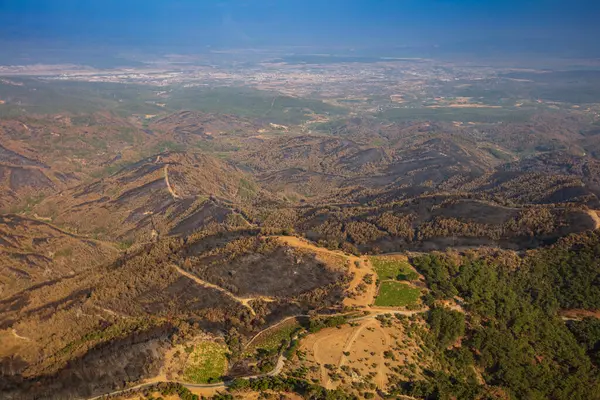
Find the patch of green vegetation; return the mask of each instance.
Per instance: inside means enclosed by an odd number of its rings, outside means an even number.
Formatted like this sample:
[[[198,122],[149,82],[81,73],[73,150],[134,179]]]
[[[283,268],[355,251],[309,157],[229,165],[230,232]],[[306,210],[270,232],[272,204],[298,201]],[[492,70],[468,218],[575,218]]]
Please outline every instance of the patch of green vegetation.
[[[244,352],[245,356],[251,356],[256,351],[260,349],[269,352],[276,352],[280,350],[283,345],[287,346],[287,345],[295,334],[301,329],[301,325],[297,321],[293,319],[273,329],[268,330],[264,332],[253,341]]]
[[[133,240],[129,239],[130,240],[125,240],[117,243],[117,245],[118,249],[122,250],[126,250],[130,248],[133,244],[134,243]]]
[[[318,332],[322,329],[327,328],[340,326],[346,323],[351,316],[352,315],[337,315],[339,316],[325,317],[318,317],[310,319],[308,328],[309,332],[314,333]]]
[[[13,207],[8,211],[11,213],[18,214],[23,213],[27,214],[31,212],[35,206],[39,204],[44,200],[45,196],[43,193],[38,195],[28,196],[22,201],[17,205]]]
[[[55,256],[56,258],[63,257],[71,257],[73,253],[73,249],[71,247],[67,247],[59,250],[55,252]]]
[[[238,194],[241,198],[245,200],[250,200],[257,196],[256,195],[258,190],[256,184],[253,182],[243,178],[241,178],[238,188]]]
[[[356,396],[345,393],[342,389],[328,390],[305,380],[291,377],[274,376],[276,377],[264,377],[253,379],[236,379],[230,383],[229,390],[233,392],[242,392],[250,390],[261,392],[269,391],[282,392],[292,392],[297,393],[306,399],[355,400]]]
[[[226,354],[228,349],[225,345],[209,341],[205,341],[194,346],[194,350],[190,353],[184,369],[184,378],[187,382],[200,384],[207,383],[218,382],[221,378],[225,371],[227,362]]]
[[[597,367],[600,366],[600,319],[592,317],[587,317],[580,321],[568,321],[567,326],[578,342],[586,351],[591,360]]]
[[[460,337],[464,335],[465,331],[465,316],[463,313],[441,307],[434,307],[426,314],[426,320],[430,328],[430,336],[432,345],[438,346],[440,349],[444,349],[453,344]]]
[[[180,383],[168,382],[163,382],[155,385],[156,390],[163,396],[170,398],[173,398],[170,396],[177,396],[178,399],[183,400],[199,400],[199,396],[193,393],[187,388]],[[218,393],[218,394],[210,398],[217,400],[231,400],[234,398],[227,394],[222,394]],[[160,397],[158,400],[163,399]],[[152,400],[150,397],[148,400]]]
[[[512,157],[507,153],[506,152],[493,147],[487,147],[486,150],[494,157],[500,160],[505,161],[511,161]]]
[[[12,78],[12,80],[23,85],[16,85],[0,83],[0,89],[5,97],[11,98],[11,102],[0,107],[0,116],[5,117],[29,114],[51,114],[67,112],[77,114],[86,114],[101,111],[112,111],[122,116],[129,116],[133,114],[156,114],[165,110],[146,101],[158,99],[154,93],[157,87],[130,84],[77,82],[69,81],[49,81],[30,78]],[[76,116],[74,123],[82,126],[94,122],[82,116]]]
[[[153,147],[150,153],[153,154],[169,151],[179,152],[185,150],[185,145],[171,141],[161,141]]]
[[[389,257],[378,256],[369,258],[378,276],[379,280],[403,280],[410,281],[418,279],[418,275],[411,267],[408,262],[394,257]]]
[[[310,113],[338,115],[347,113],[345,109],[327,104],[319,100],[297,98],[285,96],[275,93],[253,89],[236,87],[225,87],[205,88],[196,87],[192,88],[182,88],[173,90],[170,98],[165,101],[171,109],[187,109],[226,114],[232,114],[247,117],[265,119],[275,123],[284,124],[300,124],[310,119]]]
[[[397,108],[386,110],[378,114],[379,117],[385,119],[396,122],[420,120],[441,121],[451,122],[452,121],[489,123],[504,122],[524,122],[529,120],[535,111],[519,108],[514,109],[504,108],[463,108],[441,107],[439,108]]]
[[[381,283],[378,295],[375,301],[375,306],[393,306],[397,307],[404,306],[408,306],[416,304],[420,296],[420,290],[403,283],[390,281]]]
[[[442,398],[486,398],[479,396],[467,396],[457,392],[457,387],[452,382],[470,382],[469,386],[483,388],[465,374],[475,369],[481,371],[483,381],[492,382],[511,398],[536,399],[554,399],[595,398],[600,391],[600,378],[593,362],[594,352],[587,351],[586,342],[595,346],[596,333],[589,327],[579,327],[570,331],[557,312],[561,308],[577,308],[596,309],[600,303],[600,293],[594,285],[599,275],[597,261],[600,254],[600,235],[597,231],[563,238],[556,245],[524,255],[518,262],[504,264],[491,255],[469,255],[458,259],[453,256],[431,254],[415,258],[412,263],[424,276],[431,289],[432,300],[460,297],[471,321],[479,321],[466,329],[460,349],[444,350],[437,359],[442,361],[458,362],[466,367],[452,373],[445,380],[432,374],[422,389],[410,384],[402,393],[416,397],[424,389],[441,391],[440,382],[447,382]],[[432,314],[428,318],[435,341],[442,340],[449,328],[459,333],[462,329],[457,313],[451,318]],[[445,343],[452,342],[451,336]]]
[[[135,134],[135,129],[128,127],[122,127],[118,129],[118,133],[119,132],[116,136],[116,138],[129,144],[133,144],[135,141],[134,132]]]

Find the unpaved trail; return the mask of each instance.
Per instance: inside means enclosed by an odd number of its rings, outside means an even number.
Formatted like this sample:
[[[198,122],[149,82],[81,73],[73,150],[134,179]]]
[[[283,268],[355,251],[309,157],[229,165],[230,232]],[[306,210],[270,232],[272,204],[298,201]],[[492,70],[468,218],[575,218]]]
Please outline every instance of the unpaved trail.
[[[122,318],[128,318],[129,316],[125,314],[118,312],[113,311],[113,310],[95,305],[92,306],[97,309],[105,312],[115,317]]]
[[[370,320],[365,323],[360,325],[353,333],[348,339],[345,344],[338,364],[339,367],[343,366],[347,358],[343,353],[344,352],[348,352],[354,344],[359,335],[362,331],[369,326],[374,325],[374,320]]]
[[[116,247],[116,244],[113,242],[101,240],[71,232],[68,231],[55,225],[46,218],[37,216],[37,214],[30,216],[22,214],[3,214],[6,216],[17,216],[15,217],[26,219],[33,222],[44,225],[64,235],[69,237],[88,241],[96,243],[101,244],[114,248]]]
[[[167,163],[164,167],[164,177],[167,188],[174,200],[178,200],[182,198],[174,191],[174,190],[170,184],[169,180],[168,171],[168,165]]]
[[[324,335],[319,338],[313,343],[311,348],[313,356],[315,360],[319,365],[320,377],[320,381],[326,389],[333,389],[333,381],[329,378],[328,371],[325,367],[326,364],[330,364],[325,357],[328,355],[328,351],[321,351],[320,347],[323,341],[330,339],[330,336]],[[327,350],[331,350],[331,346],[327,346]]]
[[[205,287],[214,289],[219,291],[245,307],[250,311],[253,316],[256,315],[254,310],[250,304],[250,302],[254,301],[259,300],[267,302],[273,302],[277,300],[271,297],[265,296],[260,296],[244,298],[245,297],[239,297],[227,290],[217,285],[208,282],[201,279],[196,276],[191,274],[172,263],[172,267],[176,269],[178,273],[192,280],[198,284]]]
[[[600,217],[598,214],[599,211],[597,210],[587,210],[588,215],[591,217],[594,222],[595,226],[594,229],[596,230],[600,229]]]
[[[364,329],[368,326],[373,325],[373,321],[370,320],[365,323],[360,325],[352,334],[347,340],[344,346],[337,366],[340,368],[344,365],[348,358],[343,352],[349,352],[356,341],[358,337]],[[332,389],[333,387],[333,383],[329,377],[325,386],[325,387]]]
[[[385,371],[386,366],[385,365],[385,358],[382,350],[379,355],[380,357],[380,361],[378,364],[377,368],[376,383],[379,389],[385,389],[386,385],[387,385],[388,381],[387,375]],[[377,328],[382,334],[384,338],[384,342],[383,345],[385,349],[389,349],[391,345],[392,341],[387,331],[382,328],[380,324],[377,324]]]
[[[340,368],[347,362],[348,358],[343,352],[350,352],[358,337],[365,328],[371,327],[380,332],[384,339],[383,348],[388,349],[392,341],[387,333],[376,320],[372,319],[358,327],[352,335],[347,341],[342,352],[338,366]],[[377,374],[375,380],[375,382],[380,389],[384,389],[387,382],[387,377],[385,371],[385,361],[383,355],[383,349],[380,349],[378,356],[379,360],[377,370]]]
[[[26,341],[31,341],[31,339],[30,338],[19,335],[15,329],[11,329],[12,334],[15,338]]]
[[[224,382],[213,384],[192,384],[169,380],[164,381],[149,379],[143,383],[124,389],[93,397],[87,398],[87,400],[95,400],[105,398],[108,396],[114,396],[123,395],[131,391],[151,386],[161,382],[167,382],[178,383],[187,388],[194,394],[208,396],[214,396],[218,391],[225,390],[227,387]]]
[[[147,379],[142,383],[132,387],[118,391],[91,398],[89,400],[98,399],[105,396],[123,394],[131,390],[147,387],[160,382],[172,382],[179,383],[189,389],[195,394],[207,396],[215,395],[218,391],[226,389],[230,382],[220,382],[213,384],[193,384],[171,380],[167,379],[162,368],[157,376]],[[381,326],[377,324],[375,318],[379,315],[390,314],[413,315],[422,312],[427,311],[427,309],[406,311],[374,308],[369,310],[374,313],[361,317],[349,319],[348,322],[356,322],[364,320],[370,320],[367,324],[375,323],[377,328],[383,331],[387,347],[391,342],[389,336]],[[329,337],[327,335],[316,340],[312,347],[312,351],[315,357],[321,366],[321,382],[329,382],[329,377],[327,371],[324,367],[325,362],[320,362],[317,358],[320,353],[318,347],[321,342]],[[198,284],[213,288],[223,292],[234,299],[239,299],[238,297],[222,288],[204,281],[173,265],[181,274],[193,280]],[[265,376],[276,376],[281,373],[285,365],[285,357],[280,355],[273,370],[261,375],[257,375],[242,377],[240,379],[250,379]],[[384,361],[379,363],[377,374],[377,385],[385,384],[385,370],[383,369]],[[273,328],[285,322],[290,319],[300,317],[310,317],[307,315],[291,316],[259,332],[252,340],[265,331]],[[338,334],[339,330],[336,328],[327,328],[324,330]],[[352,342],[356,344],[356,339],[360,332],[357,332]],[[355,329],[361,329],[364,325]],[[340,366],[343,365],[340,359]],[[348,343],[347,339],[344,343]]]
[[[374,269],[366,257],[361,258],[353,255],[347,254],[341,251],[331,250],[314,245],[303,239],[293,236],[277,236],[277,239],[293,247],[308,250],[320,254],[344,257],[348,265],[348,271],[354,275],[349,285],[349,292],[356,292],[358,287],[362,282],[366,285],[366,289],[363,293],[358,293],[354,298],[346,297],[343,302],[343,306],[367,307],[373,304],[377,288]],[[365,283],[363,279],[367,274],[372,274],[374,279],[370,285]]]
[[[331,379],[329,369],[324,366],[330,364],[340,369],[347,364],[356,362],[357,357],[364,357],[373,351],[372,357],[366,365],[376,362],[377,366],[373,371],[376,385],[381,389],[385,389],[387,382],[387,375],[384,352],[390,348],[392,341],[388,334],[378,321],[371,316],[368,320],[364,320],[357,326],[346,326],[341,329],[335,328],[327,328],[317,333],[302,346],[310,353],[319,367],[319,380],[326,389],[335,389],[341,383]]]
[[[587,317],[596,318],[600,319],[600,310],[595,310],[573,309],[565,309],[559,311],[559,316],[560,314],[562,320],[569,321],[567,320],[580,321]]]
[[[367,307],[374,303],[377,290],[376,279],[376,275],[372,265],[371,265],[370,261],[353,256],[348,256],[349,264],[349,269],[353,276],[348,289],[352,292],[356,291],[360,284],[366,285],[366,289],[363,293],[358,293],[352,298],[348,297],[343,300],[343,305],[348,306]],[[368,284],[364,281],[364,277],[369,274],[373,275],[372,283]],[[354,263],[358,261],[358,266]]]
[[[35,214],[34,212],[33,217],[37,220],[48,222],[52,222],[52,218],[48,217],[43,217],[39,216],[36,212]]]

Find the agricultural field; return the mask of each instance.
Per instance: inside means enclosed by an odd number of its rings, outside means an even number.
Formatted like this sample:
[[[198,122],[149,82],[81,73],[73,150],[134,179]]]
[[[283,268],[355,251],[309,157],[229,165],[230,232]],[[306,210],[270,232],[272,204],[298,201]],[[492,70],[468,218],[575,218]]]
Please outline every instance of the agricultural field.
[[[379,292],[375,301],[375,306],[383,306],[398,307],[414,305],[418,302],[420,294],[420,290],[403,283],[391,281],[387,281],[382,283],[379,288]]]
[[[249,357],[255,354],[259,350],[260,350],[270,353],[278,352],[284,342],[289,342],[294,335],[296,333],[301,329],[301,325],[294,318],[280,325],[275,328],[264,331],[251,342],[244,352],[245,357]]]
[[[184,369],[184,378],[186,382],[201,384],[219,381],[222,376],[225,372],[227,367],[227,360],[226,355],[227,349],[225,345],[210,341],[203,341],[185,350],[191,350]]]
[[[419,275],[414,271],[408,262],[403,258],[392,256],[394,257],[387,257],[379,256],[377,257],[370,257],[370,260],[378,276],[379,280],[383,281],[388,280],[403,280],[410,281],[418,279]]]

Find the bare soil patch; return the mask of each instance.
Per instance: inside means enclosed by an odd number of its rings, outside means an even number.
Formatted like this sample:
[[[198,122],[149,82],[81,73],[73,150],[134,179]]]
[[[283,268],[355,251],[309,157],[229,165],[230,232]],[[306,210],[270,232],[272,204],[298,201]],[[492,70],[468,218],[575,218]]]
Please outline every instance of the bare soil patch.
[[[390,317],[391,323],[384,325],[379,320],[371,318],[337,328],[328,328],[306,337],[301,343],[301,351],[305,353],[305,358],[302,362],[311,372],[309,378],[318,379],[319,383],[329,389],[342,388],[346,390],[353,391],[362,386],[357,395],[362,394],[365,389],[373,391],[377,388],[385,391],[391,380],[391,376],[396,374],[399,369],[414,361],[416,349],[414,341],[405,335],[403,325],[394,317]]]

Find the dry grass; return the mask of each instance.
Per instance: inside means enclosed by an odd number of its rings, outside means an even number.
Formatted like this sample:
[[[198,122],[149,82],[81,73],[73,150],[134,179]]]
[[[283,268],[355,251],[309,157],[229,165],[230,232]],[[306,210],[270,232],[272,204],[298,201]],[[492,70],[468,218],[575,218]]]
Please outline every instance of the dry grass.
[[[403,324],[394,317],[390,317],[390,323],[384,326],[381,322],[375,319],[366,319],[352,325],[345,325],[340,328],[327,328],[306,337],[301,344],[300,351],[306,354],[305,358],[301,361],[295,361],[294,365],[289,366],[290,370],[301,365],[307,367],[310,372],[307,378],[318,380],[319,384],[329,389],[340,388],[355,393],[360,396],[362,392],[355,389],[352,385],[360,384],[371,385],[385,391],[390,383],[390,376],[396,374],[394,370],[414,362],[418,351],[416,343],[405,334]],[[393,360],[389,355],[394,354]]]

